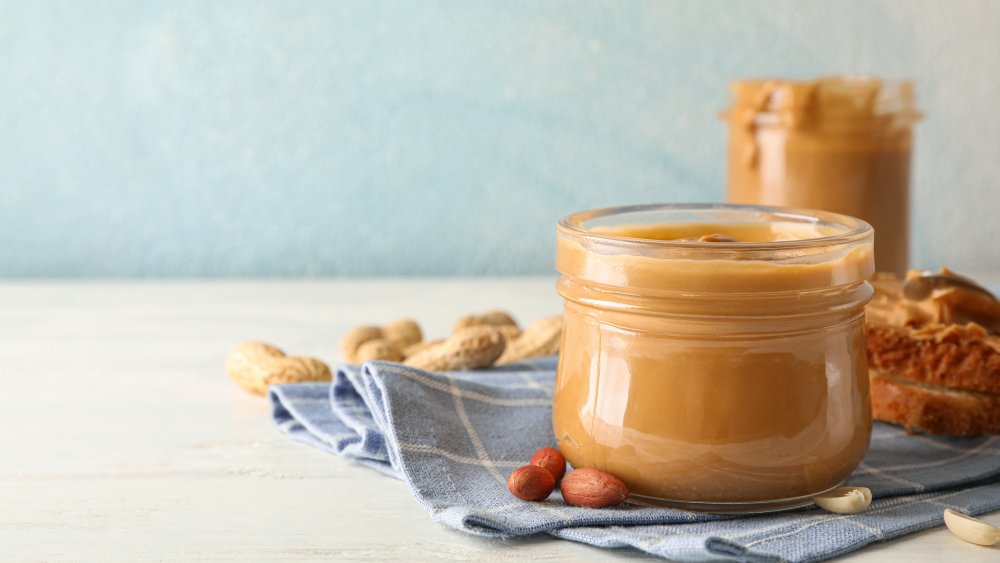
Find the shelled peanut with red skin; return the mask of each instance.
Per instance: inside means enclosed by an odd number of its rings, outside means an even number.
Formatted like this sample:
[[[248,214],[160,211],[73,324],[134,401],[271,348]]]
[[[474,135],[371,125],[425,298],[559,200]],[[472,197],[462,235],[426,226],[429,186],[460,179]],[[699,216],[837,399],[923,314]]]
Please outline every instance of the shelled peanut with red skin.
[[[557,449],[550,447],[543,447],[536,451],[530,460],[530,464],[539,466],[548,470],[553,476],[557,483],[561,480],[565,473],[566,469],[566,461],[564,456]]]
[[[574,506],[590,508],[605,508],[621,504],[630,494],[627,485],[615,476],[595,468],[584,468],[576,469],[566,474],[566,459],[559,450],[549,447],[542,447],[532,456],[530,464],[517,469],[508,477],[508,488],[516,497],[526,500],[538,501],[547,498],[561,478],[561,493],[565,501]]]
[[[590,508],[605,508],[618,505],[626,500],[630,494],[629,489],[626,484],[616,477],[603,471],[592,468],[578,468],[568,473],[562,480],[561,491],[564,500],[571,505]]]
[[[548,470],[539,466],[529,464],[514,470],[509,477],[507,482],[509,490],[519,499],[531,501],[538,501],[546,499],[553,492],[555,485],[555,480]]]

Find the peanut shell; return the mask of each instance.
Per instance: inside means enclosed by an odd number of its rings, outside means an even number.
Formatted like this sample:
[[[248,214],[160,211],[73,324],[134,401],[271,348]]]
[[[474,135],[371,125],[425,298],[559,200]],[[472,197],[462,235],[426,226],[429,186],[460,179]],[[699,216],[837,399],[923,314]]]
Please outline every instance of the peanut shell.
[[[375,326],[358,326],[347,333],[341,340],[341,350],[345,361],[349,363],[357,363],[357,358],[356,354],[359,347],[367,341],[384,338],[384,334],[382,328]]]
[[[389,341],[394,347],[401,351],[412,345],[419,343],[423,340],[423,336],[422,331],[418,323],[412,319],[402,318],[391,322],[384,326],[382,329],[385,340]]]
[[[356,363],[362,363],[373,360],[380,360],[396,362],[402,361],[404,357],[402,352],[394,345],[390,341],[383,339],[375,339],[364,342],[357,350],[355,354]]]
[[[517,326],[516,321],[507,313],[503,311],[497,310],[495,311],[490,311],[480,315],[469,315],[459,318],[455,324],[453,330],[453,334],[465,328],[481,325],[498,326]]]
[[[298,356],[288,356],[278,348],[262,342],[249,341],[241,344],[232,350],[226,359],[225,368],[228,375],[239,385],[248,391],[260,395],[266,394],[268,387],[273,384],[327,381],[331,380],[331,370],[326,364],[317,359]]]
[[[508,344],[504,353],[496,362],[497,365],[507,364],[526,359],[555,354],[559,352],[562,330],[562,316],[551,316],[539,320],[531,325],[517,338]]]
[[[509,343],[518,338],[524,333],[518,326],[514,325],[501,325],[496,327],[504,337],[507,342]]]
[[[488,325],[474,325],[460,330],[443,342],[425,349],[406,359],[406,365],[432,371],[448,371],[483,368],[492,365],[503,352],[506,345],[504,338],[495,327]]]
[[[434,339],[431,340],[420,342],[407,347],[403,351],[404,356],[408,358],[426,349],[443,343],[446,339]]]

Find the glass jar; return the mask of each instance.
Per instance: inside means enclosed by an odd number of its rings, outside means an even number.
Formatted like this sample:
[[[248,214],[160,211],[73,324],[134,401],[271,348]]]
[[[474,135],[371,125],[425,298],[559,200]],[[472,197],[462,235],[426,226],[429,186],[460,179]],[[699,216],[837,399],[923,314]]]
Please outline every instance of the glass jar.
[[[820,209],[859,217],[872,225],[876,235],[876,261],[878,269],[904,275],[908,267],[909,193],[913,125],[921,116],[915,109],[911,82],[887,82],[874,77],[830,77],[812,81],[760,80],[740,80],[732,83],[732,106],[721,115],[729,124],[728,145],[727,200],[732,203],[775,205]]]
[[[559,447],[573,467],[595,467],[616,475],[630,486],[633,502],[723,512],[764,511],[808,504],[811,497],[836,486],[862,462],[872,432],[862,309],[873,293],[867,279],[874,271],[872,227],[860,220],[827,212],[754,206],[694,204],[636,206],[589,211],[568,216],[559,223],[557,256],[558,290],[564,301],[564,331],[553,406],[553,428]]]

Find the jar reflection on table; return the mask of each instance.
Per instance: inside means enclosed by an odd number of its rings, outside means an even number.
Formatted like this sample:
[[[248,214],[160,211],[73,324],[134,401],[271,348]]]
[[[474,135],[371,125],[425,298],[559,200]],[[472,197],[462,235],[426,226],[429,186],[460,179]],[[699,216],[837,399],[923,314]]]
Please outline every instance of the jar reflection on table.
[[[873,77],[832,77],[813,81],[743,80],[732,82],[733,105],[722,115],[729,124],[727,170],[727,200],[732,203],[759,204],[823,209],[860,218],[871,224],[875,230],[877,269],[904,275],[908,267],[909,195],[913,125],[920,117],[914,106],[912,85],[908,82],[885,82]]]
[[[554,430],[560,449],[574,467],[597,467],[624,479],[639,502],[721,511],[755,511],[788,506],[839,484],[860,462],[867,450],[871,427],[862,311],[872,292],[866,279],[872,272],[871,227],[849,218],[828,232],[809,222],[817,218],[754,207],[710,206],[654,206],[590,212],[568,217],[560,226],[557,266],[562,276],[557,287],[565,302],[564,331],[554,402]],[[669,241],[721,231],[741,241],[785,238],[783,242],[719,244]],[[820,214],[818,221],[835,223],[834,214]],[[825,236],[826,242],[813,243],[799,239]]]

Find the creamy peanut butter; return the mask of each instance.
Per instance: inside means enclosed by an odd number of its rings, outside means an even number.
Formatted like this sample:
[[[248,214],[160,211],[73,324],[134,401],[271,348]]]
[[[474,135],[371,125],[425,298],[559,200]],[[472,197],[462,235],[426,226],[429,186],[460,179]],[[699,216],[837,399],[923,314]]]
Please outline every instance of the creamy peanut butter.
[[[911,83],[887,83],[876,78],[832,77],[811,81],[743,80],[732,83],[733,104],[723,117],[729,122],[727,198],[729,202],[789,206],[826,210],[861,218],[875,228],[877,269],[904,274],[908,261],[909,195],[912,125],[920,116],[914,109]]]
[[[875,296],[866,309],[870,323],[919,328],[931,325],[974,325],[973,330],[977,327],[985,333],[1000,335],[1000,299],[974,281],[943,267],[939,273],[914,270],[909,272],[903,281],[893,275],[879,274],[872,282],[876,290]]]
[[[596,467],[624,479],[640,501],[698,507],[780,502],[816,494],[837,485],[858,465],[867,450],[871,424],[862,312],[872,290],[864,280],[873,273],[871,230],[865,225],[852,235],[846,226],[786,220],[750,212],[744,222],[687,222],[603,225],[565,220],[560,229],[556,266],[563,275],[557,288],[565,300],[564,329],[553,414],[554,431],[561,450],[574,467]],[[670,220],[669,206],[660,218]],[[719,241],[698,241],[706,235]]]

